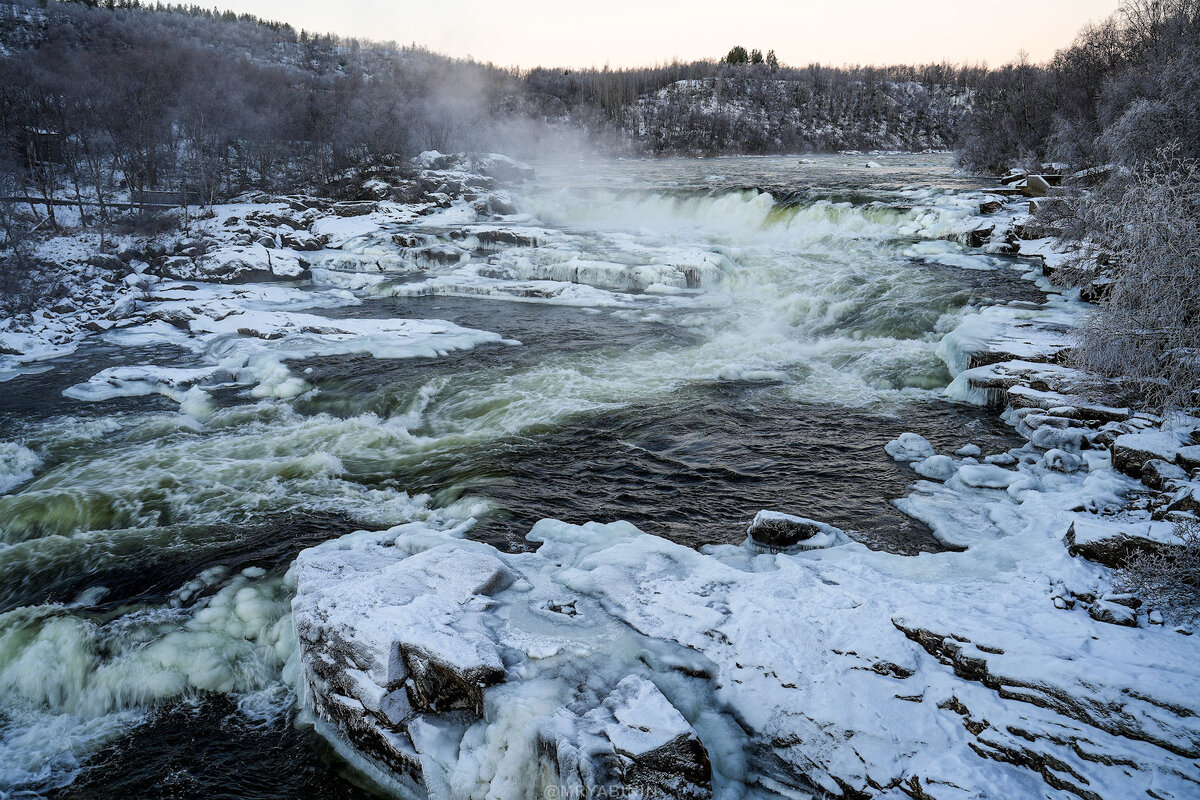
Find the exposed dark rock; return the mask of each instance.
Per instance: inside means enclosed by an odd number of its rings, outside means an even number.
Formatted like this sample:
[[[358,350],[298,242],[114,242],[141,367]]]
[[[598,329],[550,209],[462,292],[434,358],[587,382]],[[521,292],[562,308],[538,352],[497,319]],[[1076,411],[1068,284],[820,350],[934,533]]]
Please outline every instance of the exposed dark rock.
[[[965,244],[969,247],[978,248],[982,247],[988,243],[995,229],[993,225],[990,227],[980,228],[966,233]]]
[[[1152,459],[1145,462],[1142,467],[1141,476],[1142,482],[1149,487],[1161,491],[1169,490],[1168,483],[1174,481],[1184,481],[1188,480],[1188,474],[1183,468],[1160,459]]]
[[[1089,282],[1080,287],[1080,299],[1085,302],[1094,303],[1098,304],[1105,300],[1110,296],[1113,284],[1112,280],[1108,278],[1100,277]]]
[[[411,682],[409,686],[409,698],[414,708],[420,711],[438,713],[448,710],[464,709],[473,711],[478,717],[483,714],[483,690],[502,681],[504,677],[503,669],[495,665],[481,663],[465,668],[448,663],[416,645],[401,643],[399,648]]]
[[[315,251],[323,249],[325,242],[324,238],[315,235],[305,230],[296,230],[282,233],[280,238],[283,246],[300,251]]]
[[[475,235],[482,244],[500,244],[523,247],[538,247],[538,241],[535,237],[519,234],[510,230],[497,229],[477,231]]]
[[[86,263],[96,268],[119,272],[124,272],[126,262],[122,261],[118,256],[100,253],[96,253],[88,257]]]

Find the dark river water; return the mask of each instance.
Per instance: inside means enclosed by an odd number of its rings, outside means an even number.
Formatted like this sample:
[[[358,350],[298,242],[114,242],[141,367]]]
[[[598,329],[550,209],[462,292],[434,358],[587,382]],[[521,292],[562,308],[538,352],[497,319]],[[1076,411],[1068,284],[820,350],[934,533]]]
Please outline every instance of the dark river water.
[[[206,415],[194,417],[160,394],[80,403],[62,392],[109,366],[198,366],[207,356],[201,350],[92,341],[45,372],[0,384],[0,440],[36,456],[34,475],[0,498],[0,797],[123,798],[351,798],[373,796],[296,716],[287,568],[301,549],[352,531],[421,519],[478,519],[472,535],[506,550],[526,548],[525,534],[538,519],[630,521],[649,533],[693,546],[741,542],[752,515],[767,507],[837,524],[869,547],[907,554],[943,549],[927,528],[894,509],[916,475],[887,456],[882,446],[905,430],[921,433],[942,453],[972,442],[991,452],[1017,443],[994,415],[940,397],[951,376],[937,350],[941,337],[978,304],[1041,297],[1015,262],[973,255],[952,240],[972,216],[974,179],[954,173],[946,156],[874,156],[884,168],[865,170],[862,157],[838,156],[803,165],[796,159],[727,159],[546,166],[537,184],[517,190],[515,228],[536,229],[540,247],[473,255],[466,262],[357,289],[361,303],[312,313],[360,319],[425,318],[498,333],[508,340],[428,359],[326,354],[287,364],[307,386],[297,397],[263,399],[240,385],[212,385]],[[511,301],[531,280],[571,283],[591,291],[568,303]],[[665,288],[670,265],[699,265],[717,276],[685,290]],[[639,270],[641,285],[613,286],[612,264]],[[452,242],[444,219],[425,231]]]

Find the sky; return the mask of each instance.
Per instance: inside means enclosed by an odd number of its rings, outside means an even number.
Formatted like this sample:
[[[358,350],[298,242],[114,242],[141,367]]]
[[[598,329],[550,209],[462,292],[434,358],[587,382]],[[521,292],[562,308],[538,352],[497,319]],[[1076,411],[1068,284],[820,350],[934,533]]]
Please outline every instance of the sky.
[[[800,65],[819,62],[832,65],[949,62],[998,65],[1013,61],[1023,49],[1035,63],[1048,60],[1058,48],[1067,46],[1082,25],[1105,18],[1117,8],[1119,0],[758,0],[603,0],[581,3],[570,0],[246,0],[217,0],[217,6],[290,23],[297,28],[406,44],[414,42],[450,56],[469,57],[503,66],[621,67],[720,57],[735,45],[776,51],[783,64]]]

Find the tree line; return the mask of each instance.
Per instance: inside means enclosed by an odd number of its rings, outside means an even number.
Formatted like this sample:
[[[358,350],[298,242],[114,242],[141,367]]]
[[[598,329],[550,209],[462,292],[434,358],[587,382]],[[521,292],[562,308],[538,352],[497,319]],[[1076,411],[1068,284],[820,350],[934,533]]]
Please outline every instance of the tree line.
[[[765,154],[856,149],[922,149],[951,147],[971,95],[987,73],[986,68],[938,64],[918,66],[857,66],[833,67],[817,64],[795,68],[736,46],[725,58],[644,68],[575,70],[535,69],[524,76],[532,102],[546,121],[585,130],[606,148],[665,155]]]
[[[515,75],[492,67],[437,55],[421,48],[309,35],[285,25],[191,7],[108,3],[53,3],[16,1],[0,6],[0,176],[6,196],[29,189],[46,199],[63,193],[102,212],[115,195],[136,196],[150,189],[188,190],[209,201],[252,189],[278,192],[322,186],[346,169],[384,155],[432,149],[476,149],[500,139],[501,105],[520,85]]]

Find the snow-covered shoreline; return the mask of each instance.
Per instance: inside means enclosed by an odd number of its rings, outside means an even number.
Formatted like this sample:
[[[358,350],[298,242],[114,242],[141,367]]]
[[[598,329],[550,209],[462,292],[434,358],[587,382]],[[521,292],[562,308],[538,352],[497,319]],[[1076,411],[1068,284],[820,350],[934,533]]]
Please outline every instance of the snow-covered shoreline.
[[[1190,434],[1162,430],[1162,421],[1084,396],[1085,377],[1060,364],[1082,307],[1070,291],[1039,306],[1015,304],[983,308],[943,340],[941,353],[955,377],[950,396],[999,408],[1028,444],[987,455],[967,440],[954,454],[940,454],[915,434],[894,442],[888,453],[914,466],[914,488],[896,504],[963,551],[907,557],[872,551],[843,537],[829,536],[826,548],[770,553],[748,544],[691,550],[621,524],[574,526],[547,519],[530,532],[538,551],[514,556],[463,538],[471,523],[445,529],[418,522],[380,533],[357,533],[301,553],[294,568],[298,592],[292,608],[300,642],[304,693],[324,733],[357,744],[363,755],[435,797],[599,796],[618,791],[648,797],[1070,797],[1191,796],[1200,778],[1200,708],[1188,689],[1200,676],[1200,645],[1185,631],[1163,626],[1161,613],[1115,591],[1103,554],[1117,548],[1170,544],[1174,536],[1164,517],[1192,488],[1142,484],[1143,470],[1180,477],[1160,464],[1191,458]],[[982,247],[1012,253],[1020,211],[1010,203]],[[1064,256],[1048,241],[1015,243],[1053,268]],[[630,710],[625,699],[635,689],[640,701]]]

